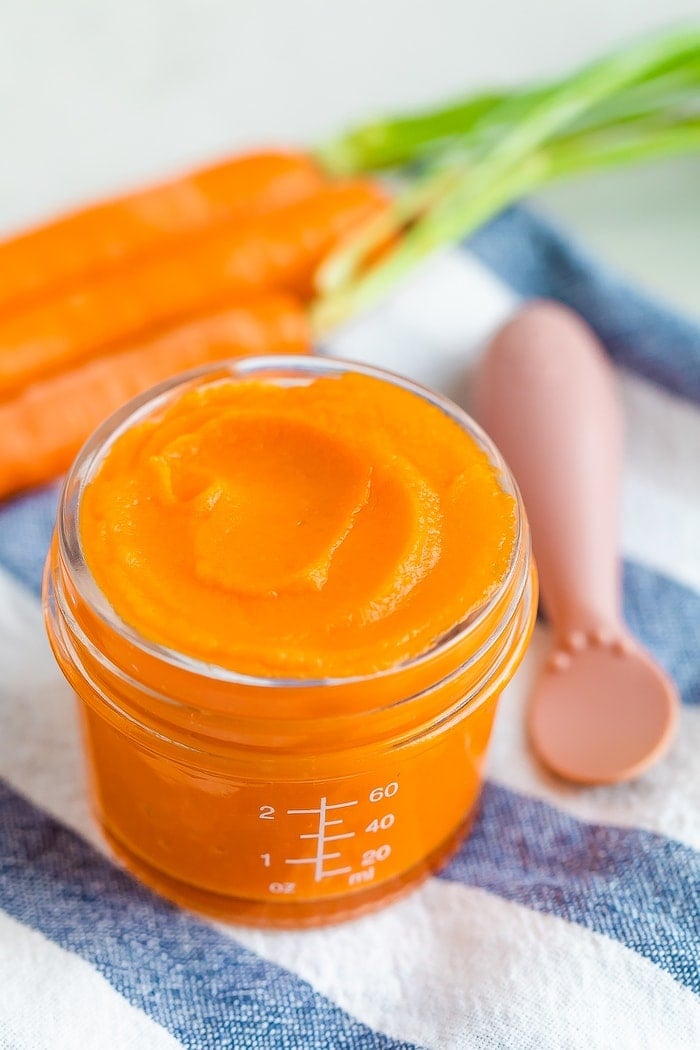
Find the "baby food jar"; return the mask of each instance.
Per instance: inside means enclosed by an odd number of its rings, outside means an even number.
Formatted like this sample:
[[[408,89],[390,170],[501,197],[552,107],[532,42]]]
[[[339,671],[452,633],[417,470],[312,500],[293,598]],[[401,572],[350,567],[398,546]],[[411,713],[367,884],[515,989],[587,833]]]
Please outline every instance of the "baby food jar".
[[[310,926],[347,919],[395,899],[438,867],[457,848],[475,816],[486,753],[499,695],[518,667],[531,634],[536,608],[536,582],[526,517],[512,477],[496,449],[469,417],[448,401],[397,376],[325,358],[262,358],[225,363],[171,381],[126,406],[97,432],[81,452],[65,484],[45,577],[45,613],[50,642],[61,668],[78,696],[93,807],[108,840],[129,868],[146,883],[180,903],[226,919],[265,926]],[[515,500],[516,536],[508,570],[486,602],[419,656],[376,673],[319,680],[256,677],[202,661],[149,640],[119,618],[91,575],[81,544],[78,516],[84,492],[116,438],[190,387],[243,377],[287,384],[347,373],[374,376],[431,403],[457,423],[488,456],[502,486]]]

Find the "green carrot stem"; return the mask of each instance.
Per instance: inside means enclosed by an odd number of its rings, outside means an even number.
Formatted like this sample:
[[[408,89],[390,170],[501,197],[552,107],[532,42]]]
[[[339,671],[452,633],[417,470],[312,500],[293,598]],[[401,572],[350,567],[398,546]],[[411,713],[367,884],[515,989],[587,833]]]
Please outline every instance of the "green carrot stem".
[[[586,130],[618,120],[641,116],[672,105],[672,94],[700,84],[700,33],[695,29],[688,29],[651,41],[644,41],[587,67],[571,77],[528,88],[477,94],[437,110],[378,121],[356,128],[320,147],[317,152],[320,162],[333,174],[346,174],[378,170],[413,162],[444,147],[449,141],[458,141],[463,150],[483,147],[537,107],[553,101],[558,104],[565,89],[586,95],[591,85],[597,91],[603,78],[623,72],[623,84],[611,94],[605,89],[599,103],[593,104],[591,97],[584,98],[584,116],[570,122],[572,128]]]
[[[678,125],[637,131],[624,137],[602,136],[564,141],[545,150],[530,154],[523,163],[507,171],[484,191],[472,195],[462,192],[458,198],[450,197],[437,212],[433,212],[409,231],[395,250],[365,273],[333,293],[321,296],[312,311],[312,323],[317,334],[322,335],[346,319],[372,306],[433,251],[466,236],[508,203],[548,182],[589,170],[622,165],[700,149],[700,120],[691,120]],[[463,172],[463,192],[473,180],[473,172]]]
[[[589,65],[550,91],[531,93],[523,111],[523,99],[515,98],[499,105],[495,112],[509,128],[474,164],[469,180],[457,179],[445,193],[442,186],[451,179],[441,171],[437,176],[430,173],[418,180],[413,190],[375,226],[361,231],[350,245],[341,245],[329,258],[319,272],[317,286],[321,293],[338,291],[360,273],[366,262],[389,238],[411,223],[417,222],[406,240],[430,245],[443,243],[446,235],[443,230],[452,226],[454,212],[471,214],[474,199],[489,201],[493,187],[509,182],[508,169],[522,166],[527,156],[562,134],[603,100],[647,76],[672,72],[686,65],[696,67],[700,51],[700,33],[700,29],[635,44]],[[493,109],[489,119],[495,119]]]
[[[490,151],[488,159],[489,168],[501,168],[510,163],[514,163],[590,110],[599,102],[652,73],[679,66],[685,60],[696,61],[700,50],[700,29],[693,31],[683,31],[662,38],[646,39],[590,64],[561,84],[530,110]]]
[[[552,148],[548,163],[548,181],[583,173],[589,170],[599,170],[700,151],[700,118],[665,127],[660,126],[654,130],[647,128],[635,136],[613,135],[599,137],[591,141],[574,139],[570,142],[562,141]]]
[[[485,116],[503,103],[509,96],[509,92],[494,92],[486,94],[478,94],[436,111],[368,123],[323,144],[315,152],[320,163],[331,175],[346,175],[398,166],[414,160],[422,154],[424,150],[457,134],[464,136],[469,135]]]
[[[448,167],[427,178],[417,179],[393,199],[386,210],[368,223],[348,240],[341,243],[318,270],[315,278],[316,288],[330,289],[339,287],[351,280],[353,275],[361,266],[364,259],[391,241],[394,236],[418,215],[426,212],[430,206],[436,204],[450,188],[455,186],[463,176],[463,168]]]
[[[697,60],[683,67],[650,79],[612,96],[585,114],[564,131],[565,135],[603,130],[608,127],[616,127],[658,116],[671,118],[677,114],[679,119],[700,107],[700,51]]]
[[[407,234],[396,249],[360,277],[339,288],[336,292],[321,295],[312,310],[312,326],[317,335],[323,335],[341,322],[375,304],[392,287],[409,273],[439,242],[426,243],[419,223],[414,231]],[[489,192],[473,199],[470,213],[463,213],[460,219],[460,228],[466,232],[473,230],[514,199],[531,190],[541,179],[541,158],[534,155],[523,165],[489,188]],[[451,236],[445,240],[456,240],[457,236]]]

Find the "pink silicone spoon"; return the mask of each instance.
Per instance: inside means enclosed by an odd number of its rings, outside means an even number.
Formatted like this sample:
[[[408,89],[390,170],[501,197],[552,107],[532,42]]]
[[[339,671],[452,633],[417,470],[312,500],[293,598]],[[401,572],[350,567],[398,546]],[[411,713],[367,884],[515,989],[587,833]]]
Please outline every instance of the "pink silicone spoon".
[[[524,309],[495,335],[477,377],[477,415],[508,461],[521,490],[531,527],[543,601],[555,636],[553,651],[535,686],[528,709],[528,729],[532,744],[544,763],[564,778],[583,783],[606,783],[634,777],[661,756],[670,743],[677,718],[678,697],[671,681],[628,631],[622,619],[618,539],[619,494],[622,453],[622,419],[611,368],[592,331],[574,313],[554,303],[535,302]]]

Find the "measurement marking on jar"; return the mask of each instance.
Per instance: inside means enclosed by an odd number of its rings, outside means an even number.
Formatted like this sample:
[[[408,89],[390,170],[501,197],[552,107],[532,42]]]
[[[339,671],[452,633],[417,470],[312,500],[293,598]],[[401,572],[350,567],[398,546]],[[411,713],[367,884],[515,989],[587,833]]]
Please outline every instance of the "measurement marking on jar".
[[[358,804],[358,800],[354,800],[342,803],[334,804],[327,804],[325,797],[321,799],[320,808],[304,809],[292,809],[286,811],[288,815],[301,814],[311,814],[324,813],[328,810],[351,807]],[[326,824],[342,822],[343,821],[326,821]]]
[[[338,840],[351,838],[355,836],[355,832],[350,832],[346,833],[336,835],[325,836],[325,841],[328,842]],[[319,837],[318,833],[310,833],[308,834],[301,834],[298,838],[305,839],[316,839]],[[330,823],[343,823],[334,821],[335,822],[326,822],[326,827]]]
[[[346,874],[352,870],[351,866],[334,868],[330,870],[324,868],[324,862],[341,857],[341,852],[326,853],[325,849],[328,842],[354,838],[355,832],[350,832],[327,836],[326,831],[329,826],[343,824],[342,818],[329,820],[326,815],[329,810],[337,810],[351,807],[358,804],[358,800],[353,800],[342,803],[329,804],[325,796],[320,799],[319,808],[307,809],[295,809],[287,810],[287,815],[318,815],[318,830],[313,833],[301,833],[298,838],[316,840],[316,851],[313,857],[295,858],[286,858],[284,863],[297,865],[302,864],[312,864],[314,868],[314,881],[319,882],[326,878]]]
[[[340,852],[336,852],[332,853],[324,854],[319,858],[315,857],[286,859],[284,863],[293,864],[316,863],[318,858],[322,860],[336,859],[341,856]]]
[[[355,886],[367,882],[371,882],[375,874],[375,868],[372,866],[353,873],[349,877],[348,882],[349,886]]]

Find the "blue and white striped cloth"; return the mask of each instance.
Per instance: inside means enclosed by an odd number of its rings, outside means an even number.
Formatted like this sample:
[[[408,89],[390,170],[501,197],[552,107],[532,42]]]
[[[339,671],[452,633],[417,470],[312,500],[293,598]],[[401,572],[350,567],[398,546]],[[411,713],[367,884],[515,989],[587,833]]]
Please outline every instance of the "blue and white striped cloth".
[[[684,705],[678,739],[665,761],[633,785],[588,789],[567,786],[549,776],[532,760],[523,737],[523,698],[547,647],[547,626],[540,624],[522,670],[501,701],[482,813],[470,839],[441,873],[397,905],[353,923],[317,931],[273,933],[227,926],[183,912],[142,887],[110,857],[88,813],[73,701],[44,640],[39,601],[40,577],[56,501],[55,486],[0,507],[0,1049],[5,1050],[164,1050],[178,1047],[247,1050],[428,1047],[438,1050],[591,1050],[700,1048],[700,329],[630,289],[530,213],[519,208],[504,214],[460,250],[439,257],[377,313],[339,334],[327,350],[401,371],[468,403],[468,374],[486,337],[529,295],[554,295],[580,311],[599,332],[616,365],[629,420],[624,502],[625,606],[630,625],[679,683]]]

